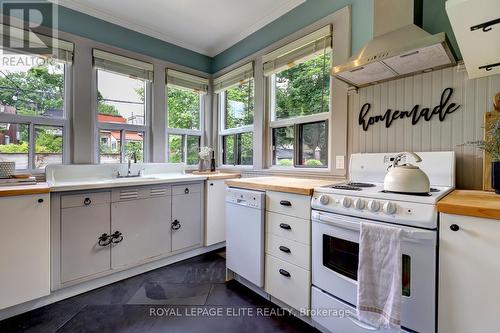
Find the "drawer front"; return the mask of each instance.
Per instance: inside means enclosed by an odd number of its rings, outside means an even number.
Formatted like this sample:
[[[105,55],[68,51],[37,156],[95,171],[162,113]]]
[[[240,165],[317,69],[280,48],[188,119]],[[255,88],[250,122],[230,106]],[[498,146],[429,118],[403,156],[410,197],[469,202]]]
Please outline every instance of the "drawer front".
[[[310,244],[310,239],[311,221],[305,219],[293,217],[286,215],[271,212],[267,212],[266,221],[266,231],[269,233],[305,244]]]
[[[61,208],[79,207],[86,206],[103,204],[110,203],[111,199],[111,192],[92,192],[90,193],[79,194],[67,195],[63,195],[61,198]]]
[[[295,241],[280,237],[267,233],[266,236],[266,253],[293,264],[301,267],[307,270],[310,270],[310,246]]]
[[[202,184],[200,183],[196,183],[198,184],[192,184],[178,185],[172,186],[172,195],[181,195],[193,193],[197,193],[201,192],[202,188]]]
[[[378,329],[370,325],[360,322],[357,318],[356,309],[348,304],[338,300],[315,287],[312,287],[311,306],[312,320],[332,332],[366,333],[372,331],[382,333],[388,333],[392,331],[382,328]],[[401,332],[407,332],[404,328]]]
[[[270,255],[266,255],[265,286],[265,291],[290,306],[298,310],[309,309],[310,299],[310,271],[304,269],[279,259]]]
[[[311,197],[309,196],[293,194],[279,192],[267,191],[266,194],[266,209],[269,211],[288,215],[305,219],[311,219]]]

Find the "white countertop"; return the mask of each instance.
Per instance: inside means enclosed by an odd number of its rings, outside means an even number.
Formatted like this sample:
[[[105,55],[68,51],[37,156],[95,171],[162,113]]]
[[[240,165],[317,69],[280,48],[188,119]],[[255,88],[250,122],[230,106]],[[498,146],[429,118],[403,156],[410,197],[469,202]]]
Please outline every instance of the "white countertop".
[[[170,174],[153,174],[132,178],[116,178],[108,179],[93,178],[70,180],[66,180],[58,182],[49,182],[50,190],[52,192],[75,191],[80,190],[99,189],[120,187],[158,184],[197,181],[205,180],[208,177],[201,175],[196,175],[176,173],[172,173]]]

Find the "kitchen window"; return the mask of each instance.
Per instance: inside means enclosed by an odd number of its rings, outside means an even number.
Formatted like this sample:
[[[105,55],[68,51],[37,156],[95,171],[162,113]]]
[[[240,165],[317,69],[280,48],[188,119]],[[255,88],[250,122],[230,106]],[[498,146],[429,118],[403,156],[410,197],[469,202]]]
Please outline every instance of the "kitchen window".
[[[204,108],[205,100],[208,90],[208,79],[169,69],[168,68],[166,76],[167,112],[168,124],[167,128],[168,142],[168,161],[174,163],[184,162],[188,165],[196,165],[199,160],[198,153],[203,140],[204,126]]]
[[[153,65],[148,63],[99,50],[93,49],[94,66],[96,70],[96,120],[98,132],[98,154],[100,163],[122,163],[128,160],[133,160],[139,162],[147,161],[147,142],[149,130],[149,119],[151,100],[151,89],[153,78]]]
[[[2,47],[2,62],[0,73],[0,161],[16,162],[16,170],[40,170],[49,164],[61,164],[67,161],[67,131],[69,121],[68,116],[69,94],[71,83],[71,67],[73,55],[73,43],[39,35],[35,40],[50,41],[52,46],[52,54],[38,55],[19,51],[14,48]],[[9,29],[10,33],[7,38],[17,38],[19,43],[23,43],[25,31],[16,28],[2,25],[3,32]]]
[[[254,105],[254,76],[253,63],[248,63],[214,80],[215,91],[219,97],[219,132],[220,164],[237,166],[235,165],[249,166],[253,165],[253,127]]]
[[[331,32],[331,26],[327,26],[317,31],[268,54],[263,57],[264,74],[267,77],[271,142],[272,166],[291,167],[324,168],[328,167],[328,120],[330,116],[330,78],[332,37]]]

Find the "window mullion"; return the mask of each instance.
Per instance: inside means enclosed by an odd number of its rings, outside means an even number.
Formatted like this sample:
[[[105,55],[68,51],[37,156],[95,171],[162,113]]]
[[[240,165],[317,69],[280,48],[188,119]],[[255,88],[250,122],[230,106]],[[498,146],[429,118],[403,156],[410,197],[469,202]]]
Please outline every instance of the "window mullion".
[[[35,125],[32,121],[29,124],[29,130],[28,151],[28,168],[32,170],[36,169],[35,162],[35,154],[36,146],[35,148],[36,143],[35,132]]]
[[[120,131],[120,163],[124,163],[126,162],[125,149],[125,141],[126,137],[125,130],[123,129],[121,130]]]
[[[239,134],[234,134],[234,159],[235,165],[241,165],[241,158],[240,154],[241,150],[241,135]]]

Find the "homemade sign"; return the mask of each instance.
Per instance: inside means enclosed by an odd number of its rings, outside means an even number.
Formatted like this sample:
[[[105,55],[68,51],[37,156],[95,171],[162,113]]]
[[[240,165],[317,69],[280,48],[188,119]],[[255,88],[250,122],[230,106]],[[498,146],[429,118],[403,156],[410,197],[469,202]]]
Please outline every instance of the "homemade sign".
[[[358,124],[363,127],[364,132],[368,130],[370,126],[380,122],[385,122],[385,127],[389,128],[395,120],[407,118],[411,118],[412,125],[416,125],[421,120],[430,121],[436,115],[438,115],[440,122],[444,121],[447,115],[453,113],[459,109],[460,105],[453,103],[448,104],[453,92],[453,88],[447,88],[442,91],[439,105],[435,106],[432,110],[428,107],[420,109],[420,105],[416,105],[409,111],[403,111],[388,109],[383,115],[367,116],[371,108],[371,103],[365,103],[361,108],[359,115]]]

